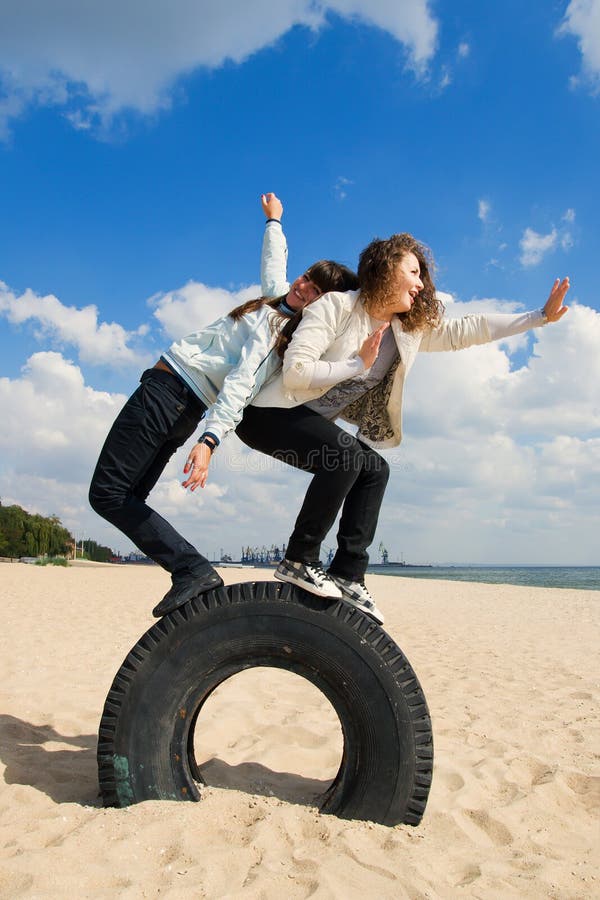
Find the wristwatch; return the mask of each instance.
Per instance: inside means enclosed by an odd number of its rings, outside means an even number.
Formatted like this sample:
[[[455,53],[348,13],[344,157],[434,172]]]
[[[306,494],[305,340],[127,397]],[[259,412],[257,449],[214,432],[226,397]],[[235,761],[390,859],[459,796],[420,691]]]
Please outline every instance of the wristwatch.
[[[197,442],[201,444],[208,446],[212,454],[216,448],[216,444],[214,440],[206,435],[202,435]]]

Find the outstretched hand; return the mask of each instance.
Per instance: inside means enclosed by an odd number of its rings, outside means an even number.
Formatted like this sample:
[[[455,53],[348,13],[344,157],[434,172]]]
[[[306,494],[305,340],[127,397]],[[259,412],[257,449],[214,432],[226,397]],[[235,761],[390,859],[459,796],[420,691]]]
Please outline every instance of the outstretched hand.
[[[370,335],[364,341],[358,354],[363,361],[365,369],[369,369],[374,363],[377,357],[384,331],[390,326],[387,321],[379,327]]]
[[[261,202],[263,211],[266,217],[280,220],[283,214],[283,204],[275,194],[271,192],[272,193],[261,194]]]
[[[554,283],[548,299],[544,307],[544,313],[549,322],[555,322],[562,318],[568,310],[568,307],[562,304],[570,286],[569,278],[567,277],[562,280],[556,279]]]
[[[212,455],[210,449],[207,444],[196,443],[190,453],[183,470],[184,474],[189,476],[186,481],[181,483],[184,488],[190,488],[192,492],[198,487],[204,488],[207,480],[208,471]]]

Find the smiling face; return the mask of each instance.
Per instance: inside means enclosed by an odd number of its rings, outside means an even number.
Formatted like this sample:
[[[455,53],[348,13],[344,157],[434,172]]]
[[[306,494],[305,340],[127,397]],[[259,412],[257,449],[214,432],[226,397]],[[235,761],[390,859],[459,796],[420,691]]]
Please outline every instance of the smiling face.
[[[420,265],[415,253],[407,252],[396,266],[394,277],[394,295],[391,304],[395,313],[409,311],[418,295],[422,290],[424,286],[420,276]]]
[[[372,317],[389,322],[396,316],[402,330],[409,332],[435,327],[439,324],[444,310],[443,305],[437,296],[433,276],[433,260],[427,247],[408,233],[397,233],[384,240],[376,238],[362,251],[359,258],[358,275],[361,296],[365,309]]]
[[[390,289],[385,301],[372,304],[370,311],[374,317],[389,322],[395,314],[409,312],[413,304],[424,286],[422,281],[419,260],[413,252],[407,251],[395,266],[390,283]]]
[[[291,284],[290,289],[285,299],[286,304],[292,309],[296,310],[300,310],[310,303],[317,299],[323,292],[315,283],[308,278],[306,274],[300,276]]]

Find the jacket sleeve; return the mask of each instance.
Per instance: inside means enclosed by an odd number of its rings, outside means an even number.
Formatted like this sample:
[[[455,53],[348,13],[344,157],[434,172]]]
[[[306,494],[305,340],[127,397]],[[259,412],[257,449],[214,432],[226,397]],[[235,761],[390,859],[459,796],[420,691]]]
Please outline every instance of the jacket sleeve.
[[[304,309],[302,318],[284,355],[283,368],[283,377],[284,387],[288,390],[305,390],[315,386],[314,379],[322,376],[331,378],[332,371],[336,368],[335,363],[325,363],[328,372],[322,371],[319,360],[339,335],[344,311],[344,295],[333,292],[324,295]],[[350,376],[341,373],[334,381],[328,380],[327,384],[334,384]]]
[[[215,402],[210,406],[201,424],[204,432],[209,432],[214,435],[219,443],[225,436],[239,424],[246,407],[256,395],[264,383],[280,366],[281,362],[274,350],[275,335],[270,326],[269,320],[266,316],[243,346],[238,363],[227,375]]]
[[[419,349],[425,352],[434,352],[464,349],[471,346],[483,344],[515,335],[545,324],[547,320],[542,310],[518,314],[490,314],[468,315],[461,318],[451,318],[443,319],[439,326],[425,333]]]
[[[540,327],[548,323],[545,313],[543,309],[519,314],[487,314],[486,318],[492,341],[501,339],[521,333],[525,332],[533,328]]]
[[[287,244],[281,223],[269,220],[266,224],[263,240],[261,259],[261,288],[263,296],[270,297],[279,297],[288,293],[290,286],[287,280]]]

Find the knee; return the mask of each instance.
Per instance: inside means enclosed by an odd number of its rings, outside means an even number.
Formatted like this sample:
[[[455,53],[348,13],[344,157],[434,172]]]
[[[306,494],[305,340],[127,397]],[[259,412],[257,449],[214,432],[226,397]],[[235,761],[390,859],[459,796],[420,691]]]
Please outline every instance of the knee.
[[[387,485],[390,474],[390,466],[384,458],[374,451],[365,452],[364,468],[374,482],[384,487]]]
[[[104,518],[109,518],[111,514],[117,511],[123,506],[124,498],[120,497],[117,492],[111,490],[108,486],[104,485],[94,478],[91,483],[88,494],[88,498],[91,508],[98,514]]]
[[[380,476],[382,483],[387,484],[390,476],[390,469],[389,465],[385,459],[381,456],[379,457],[380,463]]]

